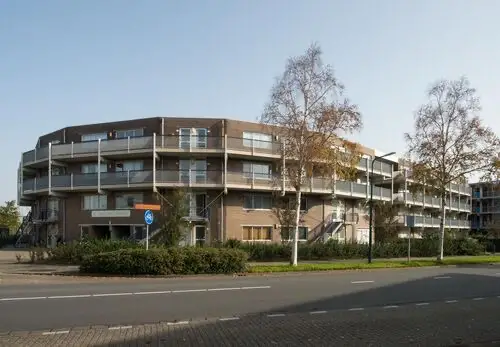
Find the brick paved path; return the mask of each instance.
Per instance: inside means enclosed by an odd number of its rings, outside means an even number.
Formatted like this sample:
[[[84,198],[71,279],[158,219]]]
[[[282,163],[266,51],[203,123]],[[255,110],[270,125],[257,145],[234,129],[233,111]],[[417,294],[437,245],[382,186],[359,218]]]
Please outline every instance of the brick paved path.
[[[487,298],[479,301],[474,300],[426,305],[411,304],[399,307],[381,307],[368,309],[361,311],[339,311],[292,314],[284,315],[262,315],[222,321],[163,323],[130,327],[96,327],[73,329],[65,331],[18,333],[0,333],[0,346],[154,346],[315,346],[425,346],[500,346],[500,298]]]

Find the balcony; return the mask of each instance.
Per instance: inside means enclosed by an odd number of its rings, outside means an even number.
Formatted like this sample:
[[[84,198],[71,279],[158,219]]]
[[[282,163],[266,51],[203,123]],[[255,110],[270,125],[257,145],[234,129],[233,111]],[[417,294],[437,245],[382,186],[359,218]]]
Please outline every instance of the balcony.
[[[405,225],[409,227],[426,228],[439,228],[441,220],[440,218],[433,217],[429,217],[413,215],[413,216],[409,215],[405,217]],[[445,228],[462,229],[470,229],[470,221],[466,220],[459,220],[447,218],[445,220]]]
[[[441,203],[440,198],[429,196],[425,196],[418,194],[406,193],[406,201],[404,192],[399,192],[394,194],[394,201],[408,204],[413,205],[421,206],[425,208],[434,208],[438,209],[441,208]],[[454,210],[462,212],[466,212],[470,213],[472,208],[470,204],[466,201],[451,200],[453,201],[447,203],[448,209]]]
[[[24,180],[21,187],[23,197],[31,194],[42,193],[53,192],[85,191],[114,190],[132,188],[152,188],[154,183],[157,187],[224,188],[225,185],[228,189],[255,190],[270,191],[282,189],[283,185],[280,175],[266,175],[246,173],[239,171],[228,171],[224,181],[224,173],[220,170],[157,170],[154,178],[152,170],[143,170],[139,171],[109,172],[82,174],[74,174],[51,176],[47,176]],[[367,199],[369,195],[369,186],[360,183],[344,181],[337,181],[334,186],[332,178],[313,177],[305,181],[301,191],[305,193],[328,194],[334,193],[339,196]],[[392,195],[391,190],[374,186],[373,197],[378,200],[391,201]],[[285,191],[292,191],[296,190],[285,180]]]

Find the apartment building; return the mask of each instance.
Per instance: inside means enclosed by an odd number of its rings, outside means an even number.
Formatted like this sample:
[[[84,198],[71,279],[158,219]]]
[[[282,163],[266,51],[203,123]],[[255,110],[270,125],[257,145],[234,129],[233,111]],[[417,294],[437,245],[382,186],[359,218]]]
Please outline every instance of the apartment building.
[[[479,232],[484,232],[494,228],[500,231],[500,182],[479,182],[471,184],[472,192],[472,204],[471,225],[472,231]]]
[[[284,162],[281,143],[273,128],[254,123],[225,119],[189,118],[148,118],[125,121],[67,127],[39,137],[35,148],[22,154],[18,172],[18,204],[32,207],[20,230],[20,242],[42,242],[51,246],[57,242],[78,240],[82,237],[144,239],[144,212],[130,207],[138,203],[157,204],[156,193],[163,194],[170,189],[181,188],[188,192],[189,212],[186,218],[190,223],[186,242],[190,244],[201,243],[209,244],[234,238],[245,241],[280,242],[282,227],[273,209],[273,193],[293,197],[294,190],[282,176],[278,167]],[[313,241],[332,237],[339,240],[365,242],[368,236],[367,200],[370,195],[370,179],[373,184],[373,199],[389,203],[398,203],[402,205],[401,227],[434,228],[440,225],[436,218],[439,205],[434,196],[412,196],[406,187],[411,181],[398,159],[377,159],[378,152],[361,146],[363,156],[357,166],[358,174],[355,181],[335,181],[330,177],[313,174],[304,184],[299,234],[301,240]],[[449,209],[452,213],[446,223],[449,228],[470,228],[466,217],[470,211],[470,187],[451,184]],[[158,229],[157,221],[152,226],[153,231]],[[373,159],[373,175],[370,174]]]

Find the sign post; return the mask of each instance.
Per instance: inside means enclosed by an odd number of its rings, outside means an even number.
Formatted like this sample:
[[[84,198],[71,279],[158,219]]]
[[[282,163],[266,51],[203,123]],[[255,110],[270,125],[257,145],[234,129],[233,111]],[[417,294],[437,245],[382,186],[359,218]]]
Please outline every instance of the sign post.
[[[146,225],[146,250],[150,249],[149,248],[149,226],[153,223],[154,219],[154,216],[151,210],[146,210],[144,213],[144,218]]]

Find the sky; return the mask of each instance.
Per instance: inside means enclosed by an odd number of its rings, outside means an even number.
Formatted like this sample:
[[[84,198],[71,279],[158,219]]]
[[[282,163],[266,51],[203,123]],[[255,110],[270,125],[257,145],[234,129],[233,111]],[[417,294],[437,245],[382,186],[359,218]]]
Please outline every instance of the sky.
[[[312,42],[318,43],[324,51],[323,60],[334,67],[337,77],[345,84],[348,97],[358,105],[363,115],[364,129],[350,138],[384,152],[396,151],[399,155],[405,152],[404,132],[412,131],[414,111],[426,100],[426,89],[438,79],[456,79],[466,75],[481,96],[483,121],[498,133],[500,129],[500,105],[498,95],[500,88],[500,1],[489,0],[379,0],[375,1],[297,0],[145,0],[73,0],[0,0],[0,118],[3,135],[0,139],[3,168],[0,172],[0,202],[17,198],[17,168],[22,152],[32,149],[40,135],[66,126],[155,116],[218,117],[255,121],[261,114],[276,76],[282,74],[288,57],[302,54]]]

